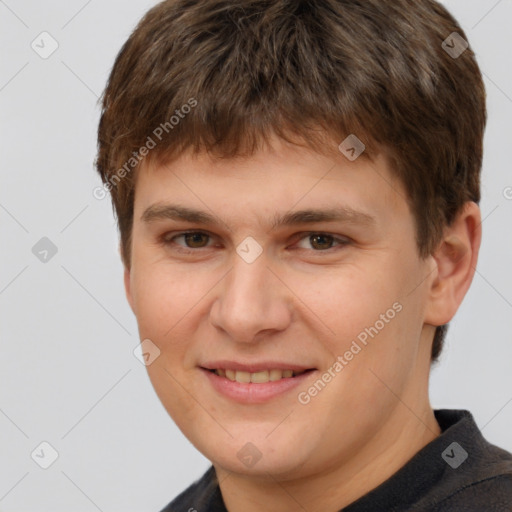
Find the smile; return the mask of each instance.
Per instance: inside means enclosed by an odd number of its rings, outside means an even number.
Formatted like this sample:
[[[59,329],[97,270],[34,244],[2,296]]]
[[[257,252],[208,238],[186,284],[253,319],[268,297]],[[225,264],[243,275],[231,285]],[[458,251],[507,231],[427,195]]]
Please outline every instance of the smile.
[[[279,381],[284,378],[290,378],[295,377],[304,373],[309,370],[303,370],[297,371],[286,369],[278,369],[264,370],[253,372],[243,371],[239,371],[231,369],[215,369],[210,371],[221,377],[225,377],[231,381],[235,381],[241,383],[263,383]]]
[[[285,399],[287,393],[298,386],[305,386],[305,381],[318,372],[312,368],[307,369],[303,368],[290,369],[276,368],[260,369],[253,367],[250,371],[239,369],[216,367],[212,368],[198,367],[207,379],[206,385],[223,398],[241,404],[260,404],[279,397]]]

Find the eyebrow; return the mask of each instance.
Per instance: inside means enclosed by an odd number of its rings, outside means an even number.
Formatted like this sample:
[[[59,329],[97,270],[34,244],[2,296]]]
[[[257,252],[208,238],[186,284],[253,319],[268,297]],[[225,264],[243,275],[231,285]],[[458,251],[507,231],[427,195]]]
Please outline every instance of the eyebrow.
[[[289,212],[274,215],[272,225],[272,229],[284,226],[291,226],[303,224],[311,224],[321,222],[344,222],[352,224],[357,224],[365,226],[372,226],[376,225],[377,219],[373,216],[365,212],[352,209],[348,207],[335,207],[324,209],[307,209]],[[219,226],[221,223],[218,218],[204,211],[178,205],[157,203],[148,207],[141,216],[141,220],[146,223],[150,223],[155,221],[168,219],[206,225]]]

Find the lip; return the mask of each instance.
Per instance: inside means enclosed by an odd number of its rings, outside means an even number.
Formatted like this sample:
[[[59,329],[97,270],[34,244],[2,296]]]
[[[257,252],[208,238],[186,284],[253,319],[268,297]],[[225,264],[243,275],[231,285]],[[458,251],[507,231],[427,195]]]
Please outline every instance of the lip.
[[[215,361],[207,362],[200,365],[200,367],[210,370],[221,369],[229,369],[237,371],[244,371],[252,373],[260,371],[276,369],[299,371],[314,369],[312,366],[304,366],[286,362],[269,360],[256,363],[252,363],[246,364],[229,360],[217,360]]]
[[[237,403],[244,404],[259,404],[264,403],[272,399],[283,395],[302,384],[304,387],[304,382],[318,371],[315,369],[311,369],[295,377],[283,378],[277,381],[270,381],[266,383],[241,383],[229,380],[228,378],[219,376],[205,367],[199,367],[200,371],[205,377],[216,392],[223,396],[228,398]],[[261,368],[263,367],[259,364],[253,372],[259,369],[271,369],[275,368],[290,369],[295,369],[286,365]],[[244,369],[252,366],[250,365],[239,365],[238,368],[231,366],[226,367],[233,369],[240,369],[240,371],[251,371]],[[308,370],[307,368],[296,366],[296,371],[303,370]],[[215,368],[223,368],[222,365]]]

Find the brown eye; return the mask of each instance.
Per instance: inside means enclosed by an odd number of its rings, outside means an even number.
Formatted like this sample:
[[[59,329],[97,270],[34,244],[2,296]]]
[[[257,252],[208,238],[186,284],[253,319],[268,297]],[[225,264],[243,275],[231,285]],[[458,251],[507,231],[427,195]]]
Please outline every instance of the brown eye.
[[[197,232],[193,233],[186,233],[182,235],[188,248],[200,248],[205,247],[208,242],[208,236],[204,233],[200,233]]]
[[[196,252],[195,250],[210,247],[211,235],[204,232],[184,232],[177,234],[171,233],[167,233],[161,236],[160,240],[163,245],[172,249],[178,252],[189,253]]]
[[[313,247],[320,250],[330,249],[334,241],[334,237],[330,235],[322,234],[316,234],[309,237],[312,248]]]
[[[302,249],[313,249],[313,252],[318,252],[338,249],[350,243],[350,240],[345,238],[335,236],[327,233],[317,232],[311,232],[304,235],[300,240],[298,246]]]

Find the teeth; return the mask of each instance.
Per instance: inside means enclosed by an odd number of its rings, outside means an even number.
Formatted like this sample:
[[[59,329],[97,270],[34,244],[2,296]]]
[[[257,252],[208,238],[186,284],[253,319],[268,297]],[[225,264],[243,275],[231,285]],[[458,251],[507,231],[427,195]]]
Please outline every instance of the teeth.
[[[250,375],[250,379],[252,383],[265,383],[269,381],[269,372],[267,371],[262,371],[260,372],[251,373]]]
[[[290,378],[305,372],[306,370],[299,371],[287,370],[273,369],[269,371],[265,370],[256,372],[237,371],[228,369],[216,369],[215,374],[222,377],[225,377],[232,381],[236,381],[242,383],[265,383],[271,381],[277,381],[283,378]]]
[[[270,370],[269,375],[269,380],[272,381],[276,381],[281,379],[283,375],[283,374],[282,370],[272,369],[274,370]]]
[[[251,375],[249,372],[241,371],[236,371],[235,374],[235,379],[237,382],[244,383],[249,383],[251,380]]]

